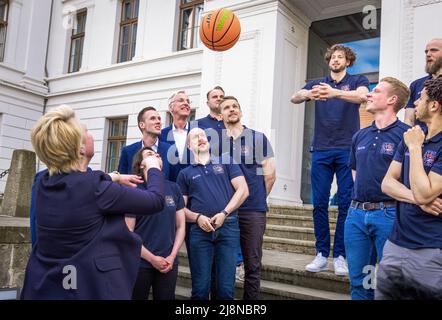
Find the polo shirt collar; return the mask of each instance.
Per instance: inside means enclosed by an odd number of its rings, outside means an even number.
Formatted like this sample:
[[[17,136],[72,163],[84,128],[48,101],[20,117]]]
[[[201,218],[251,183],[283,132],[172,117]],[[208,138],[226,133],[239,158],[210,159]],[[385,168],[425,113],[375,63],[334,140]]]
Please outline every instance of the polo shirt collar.
[[[393,123],[384,128],[380,129],[376,127],[375,121],[373,121],[371,126],[370,129],[372,131],[387,131],[392,128],[396,127],[399,123],[399,119],[397,118]]]
[[[428,140],[425,140],[424,143],[425,144],[432,142],[433,143],[437,143],[441,141],[442,139],[442,131],[440,132],[439,133]],[[427,127],[425,131],[424,129],[424,131],[426,135],[428,131]]]
[[[215,157],[211,155],[209,159],[209,161],[206,165],[212,164],[214,162],[215,158]],[[194,162],[191,162],[191,164],[193,167],[202,166],[203,166],[203,164]]]
[[[347,81],[350,76],[350,75],[347,71],[346,74],[343,79],[342,78],[340,82],[336,82],[336,84],[339,84]],[[329,75],[327,76],[326,77],[326,82],[330,83],[334,83],[336,81]]]

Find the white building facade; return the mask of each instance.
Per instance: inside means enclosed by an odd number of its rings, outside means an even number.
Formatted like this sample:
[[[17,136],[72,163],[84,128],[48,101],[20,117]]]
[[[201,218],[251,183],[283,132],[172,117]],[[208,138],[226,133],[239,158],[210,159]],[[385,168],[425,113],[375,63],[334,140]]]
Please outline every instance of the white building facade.
[[[315,68],[312,57],[321,56],[320,45],[317,53],[309,34],[313,22],[362,12],[368,4],[380,10],[380,50],[379,77],[394,76],[408,84],[413,80],[424,75],[424,46],[429,39],[442,36],[442,0],[372,0],[361,1],[339,0],[198,0],[1,0],[6,6],[5,23],[1,26],[5,32],[3,43],[0,33],[0,82],[0,172],[9,168],[13,149],[32,149],[30,142],[30,130],[40,116],[49,108],[65,103],[73,107],[81,121],[86,123],[95,140],[95,155],[91,163],[93,169],[109,170],[114,166],[123,141],[129,145],[141,138],[135,119],[140,109],[151,104],[167,119],[167,100],[172,92],[183,88],[189,95],[197,118],[207,115],[206,92],[216,85],[221,85],[227,94],[236,96],[240,101],[247,126],[263,132],[270,138],[276,154],[277,180],[269,201],[275,204],[294,205],[302,203],[301,195],[305,138],[305,106],[290,104],[291,94],[303,86],[307,78],[308,68]],[[233,48],[224,52],[214,52],[198,44],[197,32],[198,18],[201,14],[220,7],[228,8],[235,12],[241,23],[241,38]],[[6,179],[0,180],[0,193],[4,190]]]

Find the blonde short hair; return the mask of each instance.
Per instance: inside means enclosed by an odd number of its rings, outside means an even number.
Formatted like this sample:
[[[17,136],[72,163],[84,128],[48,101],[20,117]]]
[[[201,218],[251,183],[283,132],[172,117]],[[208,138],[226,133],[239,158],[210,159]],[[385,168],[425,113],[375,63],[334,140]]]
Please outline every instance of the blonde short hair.
[[[67,173],[78,169],[80,164],[80,149],[83,143],[83,129],[78,121],[75,117],[75,114],[71,107],[63,105],[51,110],[40,118],[31,132],[31,140],[34,150],[41,161],[47,165],[50,174]]]
[[[391,94],[392,95],[396,95],[397,97],[397,101],[394,107],[394,111],[397,113],[398,112],[405,106],[409,99],[410,95],[410,91],[409,89],[404,83],[397,79],[393,77],[385,77],[378,81],[381,82],[385,82],[389,84],[390,84],[391,89],[389,90]]]

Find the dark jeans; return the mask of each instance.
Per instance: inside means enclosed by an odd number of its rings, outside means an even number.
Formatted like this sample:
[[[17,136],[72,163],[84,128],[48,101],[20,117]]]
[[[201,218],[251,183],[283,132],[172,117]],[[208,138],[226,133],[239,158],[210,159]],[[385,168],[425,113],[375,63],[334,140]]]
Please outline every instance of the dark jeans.
[[[239,237],[238,216],[228,216],[220,228],[213,232],[206,232],[194,223],[190,229],[189,241],[191,254],[190,265],[192,281],[192,299],[199,300],[208,300],[211,282],[212,266],[215,258],[216,276],[216,299],[223,300],[232,300],[234,296],[235,277],[237,252]]]
[[[262,254],[263,238],[266,226],[266,212],[246,211],[248,212],[243,211],[239,213],[240,238],[241,248],[243,256],[244,262],[245,279],[244,282],[244,300],[258,300],[260,291],[261,267]]]
[[[311,181],[313,196],[313,207],[314,229],[316,241],[316,249],[317,253],[321,252],[324,257],[328,257],[330,253],[330,234],[328,208],[331,185],[336,172],[338,188],[338,216],[335,233],[334,244],[333,257],[336,258],[341,255],[345,258],[344,235],[344,226],[351,200],[351,194],[353,186],[353,181],[350,169],[348,165],[350,151],[344,150],[330,150],[328,151],[316,151],[312,153]]]
[[[175,294],[176,284],[178,272],[178,268],[176,265],[172,270],[165,274],[160,272],[156,269],[140,268],[138,274],[135,286],[134,286],[132,298],[134,300],[147,300],[150,292],[151,286],[153,291],[153,300],[175,300]]]

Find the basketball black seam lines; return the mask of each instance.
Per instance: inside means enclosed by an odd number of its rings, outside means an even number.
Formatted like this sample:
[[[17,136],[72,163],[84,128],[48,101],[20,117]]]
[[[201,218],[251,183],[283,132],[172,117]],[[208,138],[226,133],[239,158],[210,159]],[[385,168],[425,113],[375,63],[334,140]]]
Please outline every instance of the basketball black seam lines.
[[[221,8],[220,12],[219,10],[214,20],[214,22],[212,32],[212,38],[211,43],[212,41],[212,46],[213,50],[215,48],[213,39],[214,33],[215,28],[218,15],[223,11]]]
[[[235,21],[235,16],[232,12],[232,18],[231,22],[228,27],[224,34],[222,35],[220,39],[212,43],[216,43],[222,40],[222,39],[227,33],[233,23],[234,19]]]
[[[214,48],[221,48],[226,46],[232,43],[237,41],[240,36],[240,34],[238,34],[238,36],[233,40],[225,44],[218,46],[214,46]]]
[[[202,31],[203,35],[208,42],[211,42],[207,36],[206,36],[204,31],[204,27],[202,27]]]

